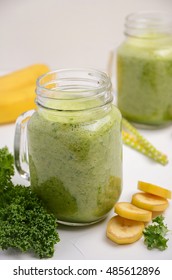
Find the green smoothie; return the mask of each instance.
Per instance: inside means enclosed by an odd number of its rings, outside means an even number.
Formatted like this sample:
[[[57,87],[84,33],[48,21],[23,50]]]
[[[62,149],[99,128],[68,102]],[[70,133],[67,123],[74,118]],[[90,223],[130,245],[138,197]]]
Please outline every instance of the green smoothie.
[[[91,223],[99,220],[105,217],[119,197],[121,192],[121,167],[122,163],[120,125],[121,127],[121,116],[118,110],[112,104],[109,113],[102,112],[98,115],[90,114],[87,116],[82,112],[80,117],[73,114],[67,117],[56,113],[44,110],[35,113],[30,120],[28,126],[29,168],[30,166],[31,184],[33,189],[43,201],[50,211],[54,213],[59,221],[66,223],[74,223],[78,224]]]
[[[129,120],[138,123],[154,125],[161,125],[170,122],[172,119],[172,38],[158,38],[156,34],[154,38],[131,38],[121,45],[118,50],[117,57],[117,62],[118,102],[118,106],[123,116]]]

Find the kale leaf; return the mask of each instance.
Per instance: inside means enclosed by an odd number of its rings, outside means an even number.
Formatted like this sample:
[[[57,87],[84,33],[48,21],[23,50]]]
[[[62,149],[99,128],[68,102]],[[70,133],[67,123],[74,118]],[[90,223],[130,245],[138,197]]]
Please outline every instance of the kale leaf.
[[[54,215],[47,212],[44,206],[35,193],[32,192],[31,188],[19,185],[13,186],[11,179],[14,173],[13,156],[9,153],[6,147],[0,150],[0,247],[3,251],[9,248],[15,248],[21,250],[22,252],[33,251],[41,258],[48,258],[53,256],[54,252],[54,245],[60,240],[56,229],[57,228],[56,219]]]
[[[7,147],[3,147],[5,148],[0,149],[0,190],[1,190],[5,187],[9,185],[11,185],[11,179],[14,174],[14,166],[13,161],[14,163],[13,157],[9,152]]]
[[[165,236],[168,231],[168,229],[166,225],[164,225],[164,218],[161,214],[160,216],[158,216],[152,220],[152,224],[147,226],[144,230],[143,232],[144,236],[144,242],[147,246],[148,249],[151,249],[156,248],[160,250],[164,250],[168,247],[167,244],[168,240]]]

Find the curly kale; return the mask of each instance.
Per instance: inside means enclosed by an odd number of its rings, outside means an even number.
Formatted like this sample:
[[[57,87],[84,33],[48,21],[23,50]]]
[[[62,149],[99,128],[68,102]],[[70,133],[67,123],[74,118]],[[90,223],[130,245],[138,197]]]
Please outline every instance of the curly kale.
[[[9,248],[16,248],[24,252],[33,250],[40,258],[48,258],[53,256],[54,252],[54,245],[60,240],[56,229],[57,225],[55,216],[53,214],[49,214],[37,196],[32,192],[31,188],[19,185],[14,186],[11,181],[11,179],[14,173],[13,158],[6,147],[0,150],[0,247],[3,251]]]
[[[158,216],[152,220],[153,223],[145,228],[143,232],[144,236],[144,242],[148,249],[151,249],[156,248],[160,250],[164,250],[168,247],[167,244],[168,240],[165,236],[169,230],[168,229],[166,225],[164,225],[164,218],[161,214],[160,216]]]
[[[13,161],[14,163],[13,157],[9,152],[7,147],[3,147],[5,148],[0,149],[0,190],[4,188],[9,185],[11,185],[11,179],[14,174],[14,166]]]

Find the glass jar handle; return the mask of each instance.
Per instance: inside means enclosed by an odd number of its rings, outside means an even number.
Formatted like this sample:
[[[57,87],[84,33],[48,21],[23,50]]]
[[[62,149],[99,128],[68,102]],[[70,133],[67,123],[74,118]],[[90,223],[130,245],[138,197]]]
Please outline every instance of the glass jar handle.
[[[27,125],[30,118],[33,114],[35,111],[36,110],[31,110],[24,113],[17,118],[16,123],[15,133],[14,140],[14,160],[15,166],[20,176],[28,181],[30,181],[29,164],[28,150],[27,135]]]

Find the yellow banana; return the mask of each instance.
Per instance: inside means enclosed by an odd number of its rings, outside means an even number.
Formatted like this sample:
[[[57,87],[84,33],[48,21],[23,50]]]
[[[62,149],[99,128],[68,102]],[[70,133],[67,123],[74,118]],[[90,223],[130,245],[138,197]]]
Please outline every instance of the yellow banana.
[[[29,66],[13,72],[6,75],[0,76],[0,94],[2,94],[4,92],[13,90],[12,91],[16,89],[23,88],[32,84],[35,84],[38,77],[45,73],[49,71],[49,69],[47,65],[41,64],[35,64],[30,66]]]
[[[0,77],[0,124],[14,122],[19,115],[24,112],[31,109],[35,108],[35,95],[36,81],[39,76],[49,71],[48,65],[40,64],[35,64],[6,75]]]
[[[35,97],[35,85],[31,85],[31,86],[8,92],[5,94],[0,94],[0,124],[14,122],[19,115],[24,112],[28,110],[36,108],[35,107],[35,101],[34,103]]]

